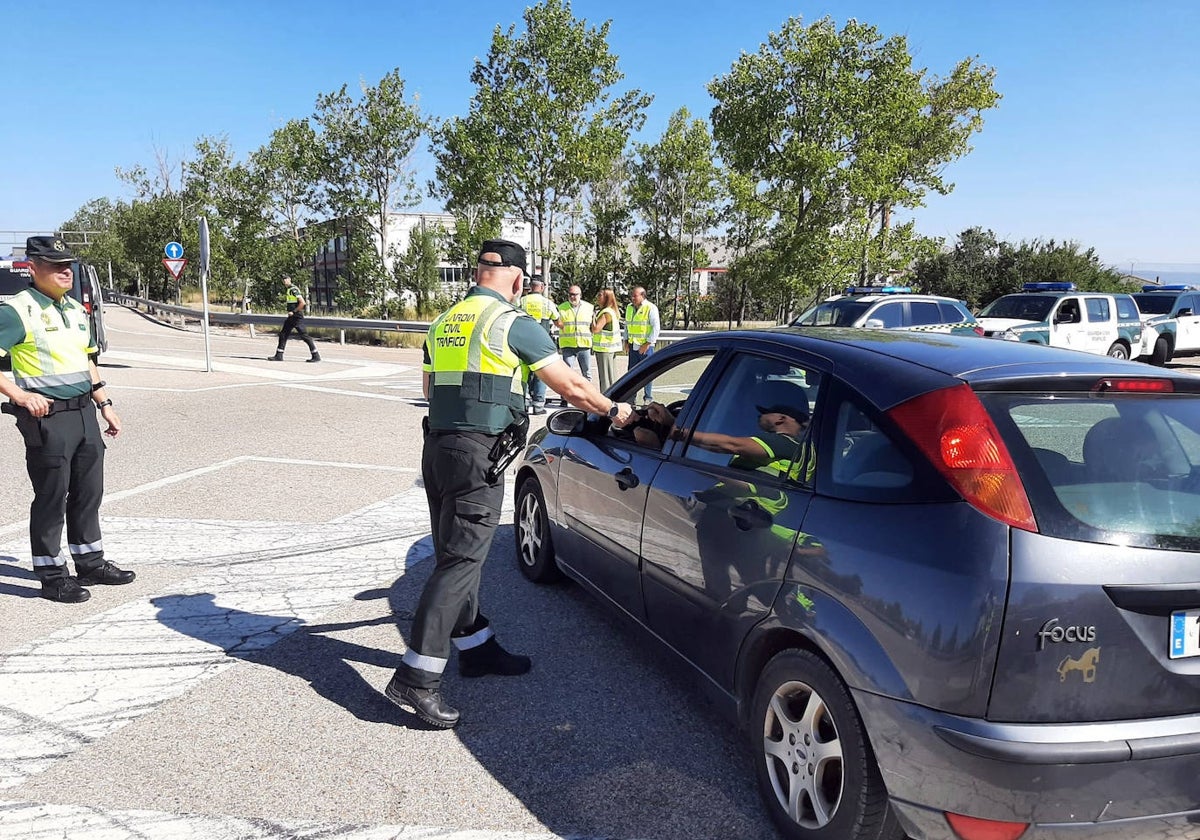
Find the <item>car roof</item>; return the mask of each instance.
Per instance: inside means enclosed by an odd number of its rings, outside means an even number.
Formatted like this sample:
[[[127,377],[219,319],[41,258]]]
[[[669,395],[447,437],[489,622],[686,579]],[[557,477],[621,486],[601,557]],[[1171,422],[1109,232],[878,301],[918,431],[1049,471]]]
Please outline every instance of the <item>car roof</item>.
[[[839,295],[828,298],[823,302],[846,300],[857,300],[867,302],[876,302],[900,300],[934,301],[938,302],[963,303],[958,299],[950,297],[915,293],[878,293],[872,294]]]
[[[838,376],[847,380],[882,410],[923,393],[962,382],[984,389],[1024,382],[1036,389],[1052,389],[1054,381],[1064,383],[1072,377],[1090,381],[1106,377],[1147,377],[1172,379],[1189,391],[1200,391],[1200,379],[1190,375],[1079,351],[973,336],[923,332],[831,327],[779,327],[770,329],[721,331],[679,341],[674,347],[684,348],[710,342],[761,349],[793,349],[827,359]],[[891,368],[905,368],[903,376],[881,375]]]

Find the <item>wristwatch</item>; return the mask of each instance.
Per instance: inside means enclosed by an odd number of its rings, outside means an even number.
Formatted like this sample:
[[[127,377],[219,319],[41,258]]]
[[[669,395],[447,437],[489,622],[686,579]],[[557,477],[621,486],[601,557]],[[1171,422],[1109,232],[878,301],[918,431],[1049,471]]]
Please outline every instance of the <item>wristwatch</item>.
[[[614,400],[607,413],[607,417],[614,419],[619,415],[620,407],[619,409],[620,404]]]

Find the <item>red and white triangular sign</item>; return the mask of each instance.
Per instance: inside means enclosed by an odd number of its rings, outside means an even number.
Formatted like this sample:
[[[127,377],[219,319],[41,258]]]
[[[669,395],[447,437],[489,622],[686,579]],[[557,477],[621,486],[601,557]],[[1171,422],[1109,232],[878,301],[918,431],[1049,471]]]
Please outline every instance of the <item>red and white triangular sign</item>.
[[[174,279],[178,280],[182,272],[188,261],[186,258],[175,259],[163,258],[162,262]]]

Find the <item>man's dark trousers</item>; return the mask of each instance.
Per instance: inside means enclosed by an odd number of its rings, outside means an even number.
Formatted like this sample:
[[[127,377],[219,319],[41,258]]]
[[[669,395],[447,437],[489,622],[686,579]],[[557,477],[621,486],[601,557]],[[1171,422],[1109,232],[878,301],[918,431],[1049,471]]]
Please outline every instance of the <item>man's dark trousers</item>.
[[[17,425],[26,443],[27,471],[35,494],[30,509],[30,537],[35,573],[43,582],[66,577],[69,573],[60,556],[63,525],[65,516],[69,548],[80,575],[103,566],[99,510],[103,495],[103,464],[105,448],[93,406],[87,399],[81,408],[57,410],[42,418],[35,418],[23,409],[18,409]]]
[[[479,433],[440,433],[435,431],[426,437],[422,457],[422,474],[430,510],[436,565],[423,591],[416,613],[409,648],[420,656],[445,661],[449,656],[451,639],[476,647],[491,636],[488,620],[479,611],[479,589],[483,563],[486,558],[499,523],[505,483],[489,484],[484,476],[491,463],[488,454],[496,437]],[[400,682],[419,688],[436,689],[441,682],[442,671],[418,668],[402,662],[396,673]]]
[[[310,352],[316,354],[315,342],[307,334],[302,323],[303,315],[298,312],[291,312],[286,318],[279,336],[277,351],[281,354],[284,352],[286,343],[293,331],[306,343]]]

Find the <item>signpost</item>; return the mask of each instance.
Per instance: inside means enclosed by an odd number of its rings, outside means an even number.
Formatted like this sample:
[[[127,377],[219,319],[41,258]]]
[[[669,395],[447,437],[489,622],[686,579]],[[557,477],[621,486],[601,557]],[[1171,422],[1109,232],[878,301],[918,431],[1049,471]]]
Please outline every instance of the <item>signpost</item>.
[[[213,371],[211,356],[209,325],[209,304],[207,287],[210,265],[209,230],[206,217],[201,216],[199,220],[199,245],[200,255],[199,260],[203,313],[203,331],[205,347],[206,369],[207,373]]]

